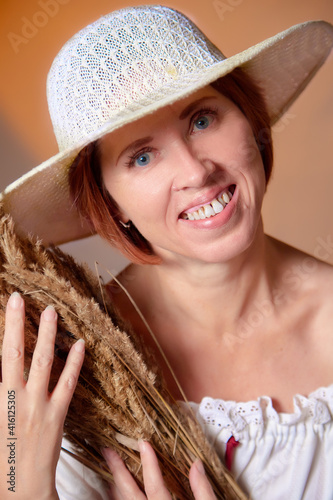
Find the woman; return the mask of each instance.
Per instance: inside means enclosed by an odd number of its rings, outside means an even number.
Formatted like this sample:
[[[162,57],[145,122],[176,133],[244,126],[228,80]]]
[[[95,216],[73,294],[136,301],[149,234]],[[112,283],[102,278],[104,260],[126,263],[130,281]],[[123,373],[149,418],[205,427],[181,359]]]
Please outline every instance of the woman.
[[[333,44],[333,27],[323,22],[299,25],[227,60],[183,14],[161,6],[127,8],[100,19],[70,40],[56,58],[48,80],[49,106],[61,153],[3,192],[2,199],[22,232],[34,232],[47,243],[74,239],[94,229],[133,261],[119,276],[140,308],[159,341],[199,419],[223,459],[228,443],[238,444],[230,467],[243,488],[254,498],[331,499],[332,479],[333,414],[331,311],[333,268],[264,234],[260,208],[272,167],[270,127],[295,99],[326,58]],[[3,355],[3,382],[1,388],[1,408],[7,408],[8,391],[17,388],[20,466],[21,476],[16,479],[30,485],[29,498],[38,497],[42,488],[47,498],[57,498],[54,476],[59,453],[62,426],[83,358],[81,342],[74,347],[55,392],[49,397],[46,390],[57,319],[52,308],[43,312],[36,354],[26,386],[22,377],[23,315],[23,300],[15,294],[9,301]],[[109,450],[104,453],[116,481],[111,494],[114,499],[145,498],[117,455]],[[147,443],[140,443],[147,499],[169,498],[151,448]],[[124,294],[112,283],[107,287],[122,317],[127,320],[149,345],[151,341]],[[74,495],[67,498],[106,498],[101,486],[74,471]],[[204,500],[214,498],[199,461],[191,468],[190,481],[194,496]],[[58,490],[69,484],[72,464],[59,463]],[[180,397],[162,361],[156,353],[174,397]],[[305,271],[297,282],[291,280],[290,272],[301,267]],[[44,207],[42,219],[36,218],[42,198]],[[6,464],[7,457],[2,446],[1,464]],[[23,219],[22,202],[26,213],[35,216]],[[9,498],[7,484],[0,492]],[[71,208],[74,200],[81,218]],[[39,434],[28,431],[39,426]],[[43,447],[46,431],[48,447]]]

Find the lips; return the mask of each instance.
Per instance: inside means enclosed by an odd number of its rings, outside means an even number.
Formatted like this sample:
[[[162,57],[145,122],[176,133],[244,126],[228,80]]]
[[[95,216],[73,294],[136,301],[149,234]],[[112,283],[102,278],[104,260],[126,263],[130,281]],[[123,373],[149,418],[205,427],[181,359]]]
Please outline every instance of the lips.
[[[209,218],[214,216],[223,211],[228,204],[231,200],[235,189],[235,185],[230,185],[230,186],[221,191],[215,198],[208,202],[198,207],[197,206],[192,209],[188,209],[188,210],[181,213],[180,218],[187,220],[200,220]]]

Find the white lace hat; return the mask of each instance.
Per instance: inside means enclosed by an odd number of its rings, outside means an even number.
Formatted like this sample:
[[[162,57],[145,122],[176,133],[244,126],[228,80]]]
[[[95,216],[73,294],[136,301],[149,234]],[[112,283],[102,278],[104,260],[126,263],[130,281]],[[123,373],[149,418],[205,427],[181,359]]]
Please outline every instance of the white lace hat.
[[[91,234],[91,229],[80,219],[70,199],[67,174],[73,159],[84,146],[106,134],[186,96],[240,67],[258,82],[264,94],[272,124],[274,124],[299,95],[326,59],[333,44],[333,26],[323,21],[312,21],[295,26],[227,59],[189,19],[182,14],[166,6],[150,5],[122,9],[106,15],[83,29],[67,42],[55,59],[48,75],[47,91],[50,114],[59,147],[59,153],[32,170],[7,187],[0,196],[5,210],[13,216],[19,233],[36,235],[46,244],[58,244]]]

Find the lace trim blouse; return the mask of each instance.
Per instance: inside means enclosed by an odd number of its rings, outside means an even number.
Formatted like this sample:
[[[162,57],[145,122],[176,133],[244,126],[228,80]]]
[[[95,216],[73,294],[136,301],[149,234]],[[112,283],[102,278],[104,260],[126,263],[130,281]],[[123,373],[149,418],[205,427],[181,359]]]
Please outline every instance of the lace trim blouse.
[[[333,500],[333,385],[327,388],[320,388],[306,397],[297,394],[293,399],[294,408],[292,413],[279,413],[274,409],[271,398],[264,396],[255,401],[240,403],[209,398],[205,397],[200,404],[190,403],[208,438],[222,458],[225,457],[228,441],[232,436],[239,444],[233,451],[233,461],[230,469],[243,490],[250,495],[252,500]]]
[[[234,448],[231,469],[236,479],[245,492],[251,495],[251,500],[333,500],[333,385],[327,388],[320,388],[306,397],[297,394],[293,399],[294,407],[293,413],[279,413],[274,409],[271,398],[264,396],[255,401],[240,403],[206,397],[199,403],[189,403],[213,446],[224,461],[228,442],[232,436],[238,442],[238,446]],[[105,484],[91,471],[67,455],[61,453],[57,471],[57,487],[60,500],[80,499],[103,500],[108,498]]]

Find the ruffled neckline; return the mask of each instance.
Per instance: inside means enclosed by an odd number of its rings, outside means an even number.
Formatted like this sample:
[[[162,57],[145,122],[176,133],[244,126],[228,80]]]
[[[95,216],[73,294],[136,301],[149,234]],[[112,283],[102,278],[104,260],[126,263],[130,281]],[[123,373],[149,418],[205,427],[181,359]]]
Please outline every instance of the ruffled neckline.
[[[200,403],[190,403],[190,405],[203,423],[225,431],[227,439],[230,434],[236,435],[243,430],[246,426],[253,425],[263,427],[269,422],[284,426],[291,426],[301,422],[309,422],[315,425],[323,425],[333,420],[333,384],[327,387],[321,387],[311,393],[307,396],[296,394],[293,398],[293,411],[289,413],[283,412],[279,412],[275,409],[271,398],[267,396],[262,396],[255,400],[247,402],[226,401],[209,397],[204,397]]]

